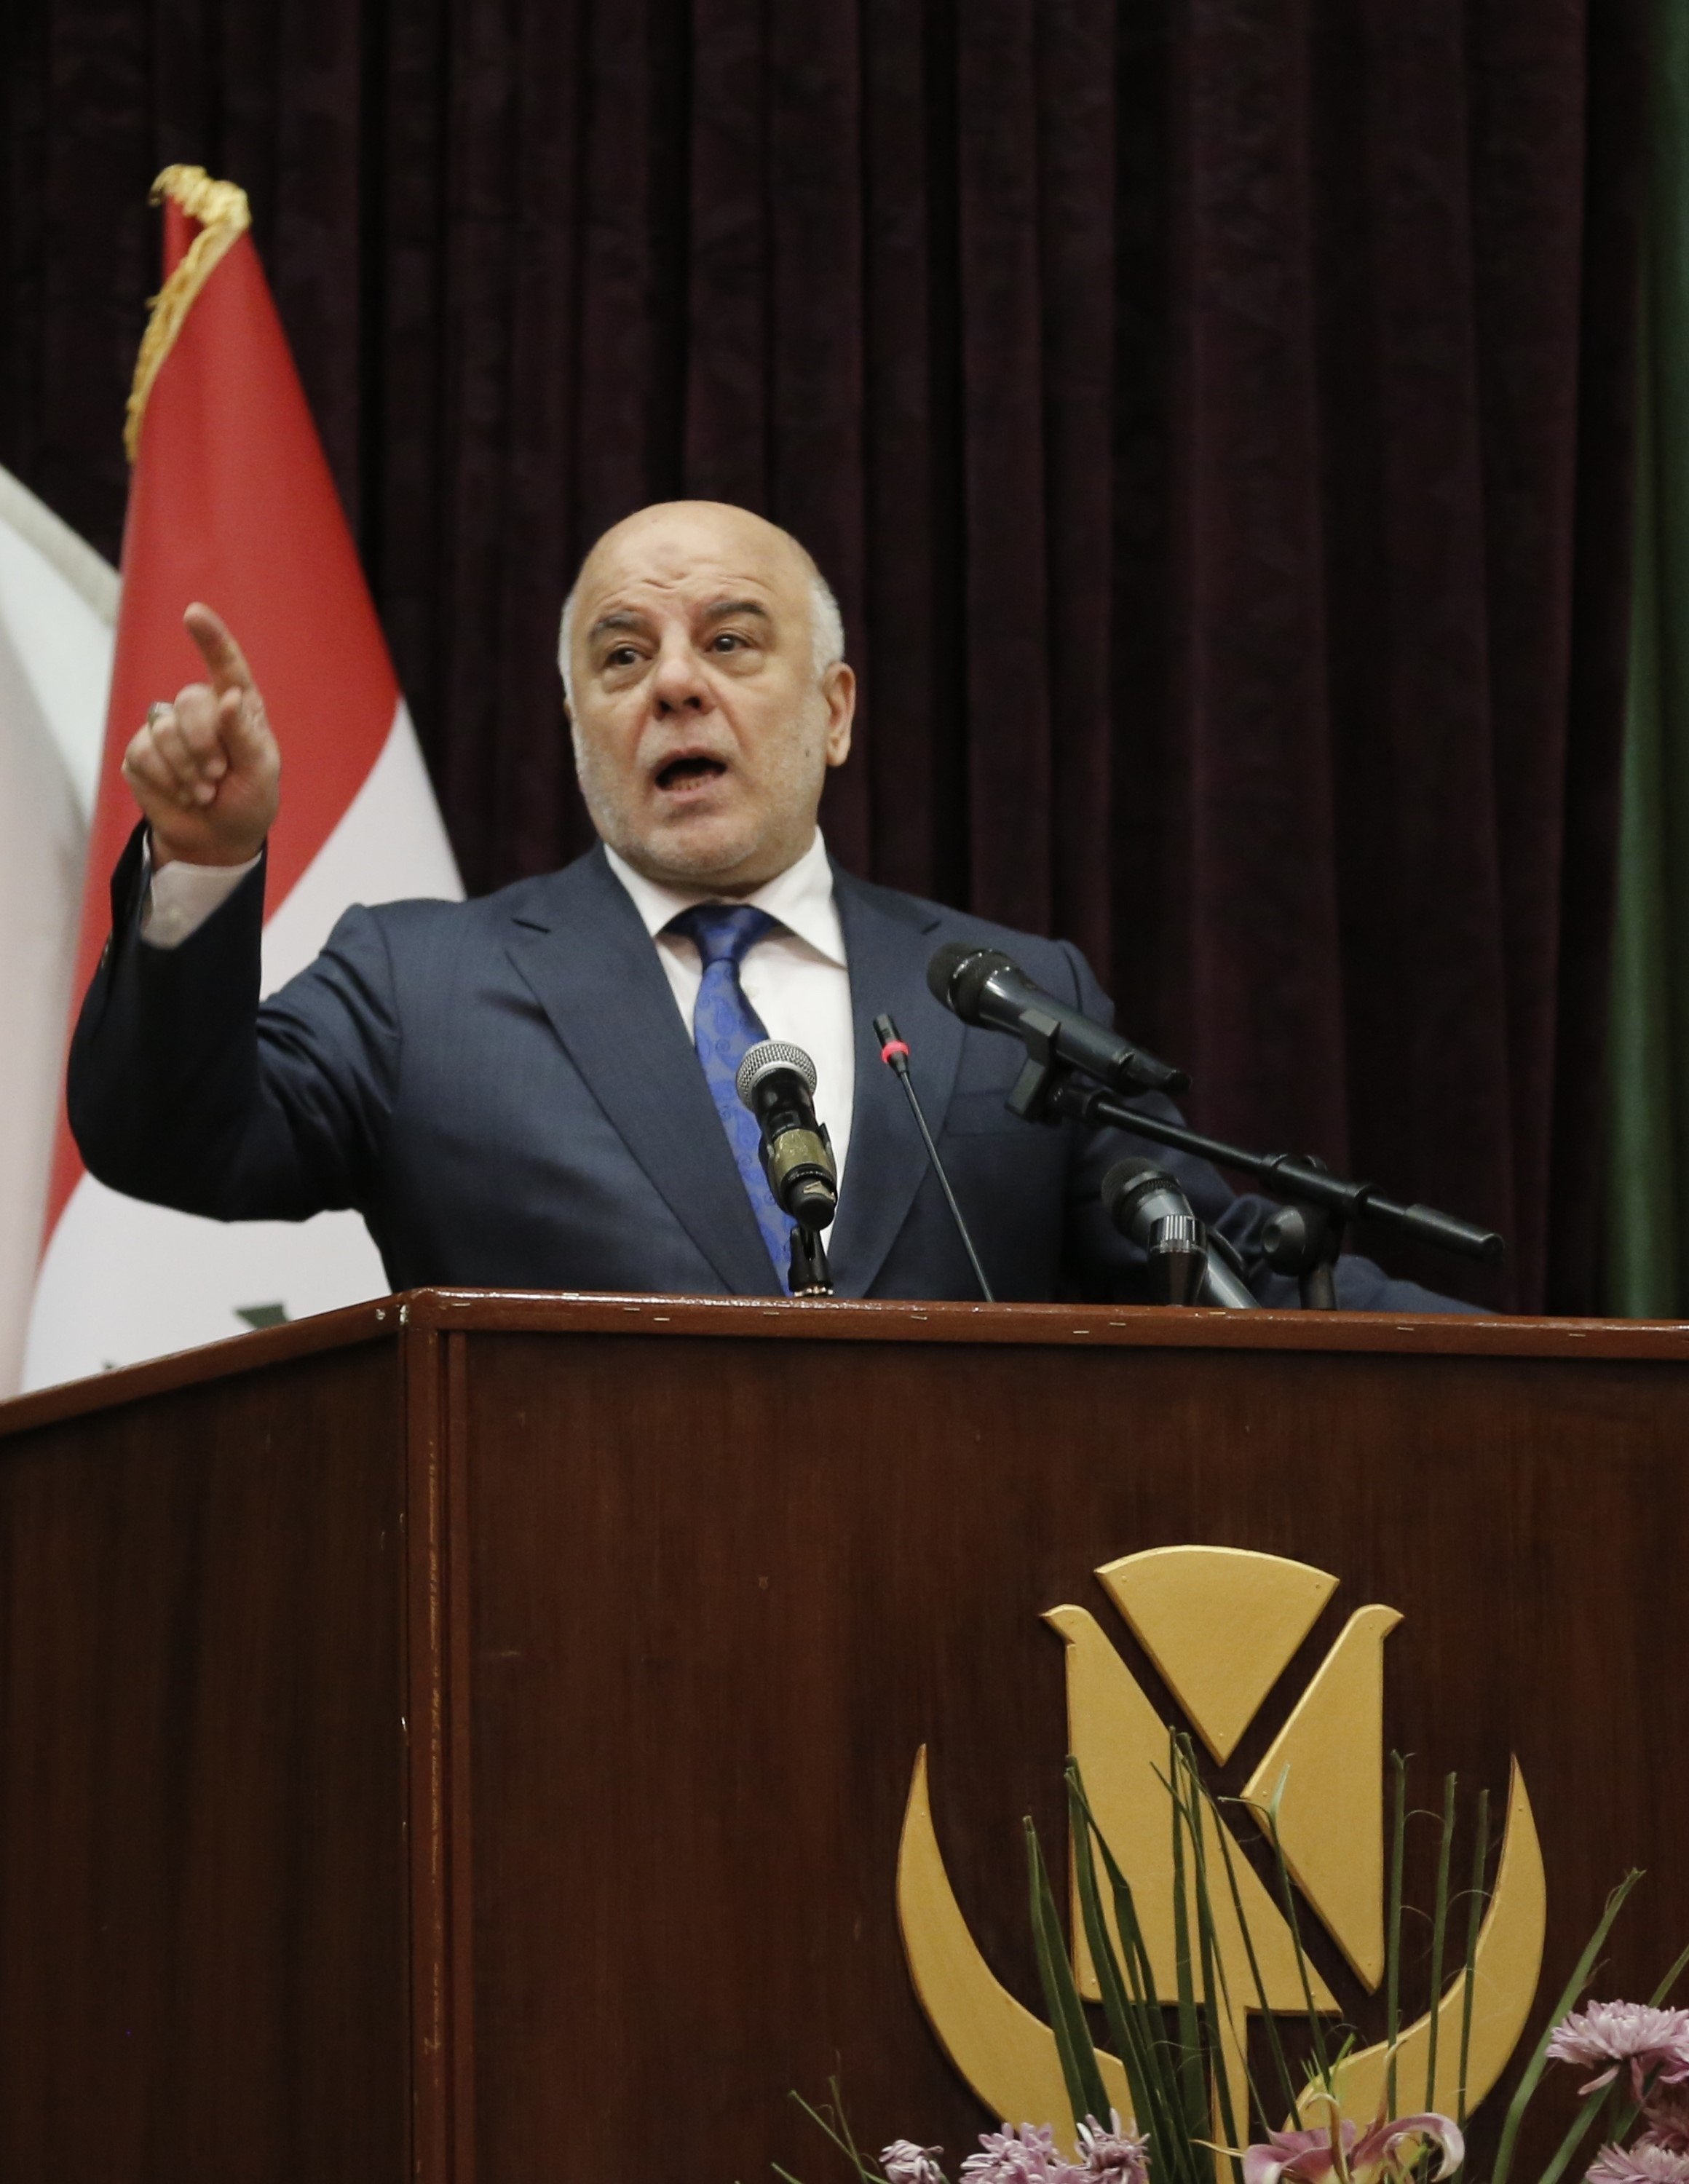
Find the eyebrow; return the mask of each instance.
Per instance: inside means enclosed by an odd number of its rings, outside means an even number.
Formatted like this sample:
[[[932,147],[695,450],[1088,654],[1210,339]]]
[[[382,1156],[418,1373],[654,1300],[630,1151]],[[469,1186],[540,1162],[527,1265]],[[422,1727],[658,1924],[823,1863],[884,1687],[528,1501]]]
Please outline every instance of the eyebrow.
[[[616,610],[596,620],[587,634],[589,645],[605,634],[630,631],[640,632],[650,628],[649,618],[636,610]],[[763,604],[751,598],[714,602],[703,610],[702,620],[710,622],[738,616],[752,616],[772,627],[772,618]]]
[[[644,629],[649,626],[647,617],[633,610],[622,610],[606,615],[594,622],[588,633],[588,644],[604,633],[616,631]]]

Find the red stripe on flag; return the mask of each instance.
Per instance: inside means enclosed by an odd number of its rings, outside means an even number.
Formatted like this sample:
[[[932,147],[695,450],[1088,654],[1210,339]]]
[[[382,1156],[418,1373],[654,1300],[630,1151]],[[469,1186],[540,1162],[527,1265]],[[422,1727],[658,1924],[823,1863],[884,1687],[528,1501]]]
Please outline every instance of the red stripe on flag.
[[[75,994],[86,993],[109,930],[109,875],[138,813],[120,772],[123,753],[150,705],[205,677],[202,660],[182,627],[182,610],[196,599],[214,607],[240,643],[262,692],[282,752],[282,813],[270,842],[267,907],[273,913],[328,838],[380,755],[394,718],[399,687],[339,500],[251,237],[242,233],[215,269],[192,305],[150,392],[131,479],[122,557],[123,582],[104,755],[82,905]],[[46,1228],[49,1235],[82,1168],[62,1115]],[[183,254],[197,227],[173,203],[166,205],[166,272]]]

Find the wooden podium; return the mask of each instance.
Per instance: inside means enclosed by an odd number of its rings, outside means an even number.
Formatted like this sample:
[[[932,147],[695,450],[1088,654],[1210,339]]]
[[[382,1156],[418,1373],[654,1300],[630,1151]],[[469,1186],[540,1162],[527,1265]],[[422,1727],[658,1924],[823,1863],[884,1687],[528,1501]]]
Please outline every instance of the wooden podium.
[[[1040,1617],[1062,1602],[1107,1613],[1093,1570],[1136,1549],[1197,1541],[1314,1563],[1342,1582],[1282,1682],[1306,1674],[1352,1607],[1380,1600],[1404,1612],[1388,1658],[1386,1738],[1414,1755],[1420,1803],[1450,1768],[1500,1792],[1513,1752],[1532,1785],[1550,1907],[1538,2022],[1619,1874],[1647,1866],[1599,1991],[1644,1994],[1689,1931],[1683,1585],[1689,1524],[1689,1327],[1029,1307],[782,1303],[419,1292],[18,1401],[0,1409],[0,2176],[26,2184],[587,2184],[632,2170],[716,2184],[767,2184],[774,2159],[812,2184],[844,2174],[787,2092],[821,2097],[836,2071],[861,2137],[943,2142],[955,2163],[988,2119],[950,2067],[911,1988],[895,1908],[899,1834],[917,1748],[931,1750],[936,1823],[959,1903],[999,1979],[1042,2014],[1027,1922],[1022,1814],[1061,1856],[1063,1647]],[[1111,1634],[1150,1692],[1166,1695],[1127,1630]],[[1264,1725],[1215,1779],[1235,1786],[1265,1745]]]

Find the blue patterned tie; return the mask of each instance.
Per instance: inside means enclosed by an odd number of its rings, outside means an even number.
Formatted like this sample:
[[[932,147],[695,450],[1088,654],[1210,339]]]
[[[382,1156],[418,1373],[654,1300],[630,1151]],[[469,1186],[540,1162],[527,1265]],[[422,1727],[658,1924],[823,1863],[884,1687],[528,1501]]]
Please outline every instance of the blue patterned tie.
[[[737,1071],[745,1053],[768,1036],[743,991],[739,968],[749,949],[772,930],[777,922],[762,910],[743,905],[702,904],[677,915],[665,929],[693,939],[699,950],[703,972],[694,1016],[694,1045],[781,1286],[788,1287],[789,1241],[794,1224],[774,1200],[759,1158],[760,1131],[755,1117],[739,1099],[736,1087]]]

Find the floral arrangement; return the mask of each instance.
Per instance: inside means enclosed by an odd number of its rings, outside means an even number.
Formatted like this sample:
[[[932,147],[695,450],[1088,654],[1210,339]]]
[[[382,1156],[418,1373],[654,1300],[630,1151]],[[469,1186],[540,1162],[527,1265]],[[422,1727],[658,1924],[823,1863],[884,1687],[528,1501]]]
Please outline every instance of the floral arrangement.
[[[1341,2123],[1335,2148],[1329,2130],[1269,2133],[1268,2142],[1248,2148],[1240,2157],[1245,2184],[1333,2184],[1341,2178],[1358,2184],[1413,2175],[1419,2149],[1435,2144],[1441,2148],[1445,2162],[1435,2174],[1450,2176],[1463,2158],[1461,2134],[1447,2118],[1426,2114],[1378,2123],[1363,2135],[1351,2121]],[[1077,2161],[1063,2157],[1056,2147],[1052,2126],[1027,2124],[981,2135],[979,2152],[964,2159],[959,2173],[962,2184],[1150,2184],[1148,2142],[1112,2111],[1106,2130],[1089,2117],[1077,2126]],[[898,2140],[881,2151],[878,2170],[887,2184],[949,2184],[939,2161],[943,2149]],[[1632,2184],[1629,2171],[1609,2184]],[[1659,2184],[1680,2184],[1676,2175]]]
[[[1465,2168],[1465,2069],[1487,1832],[1487,1797],[1480,1795],[1468,1930],[1458,2118],[1430,2110],[1396,2114],[1405,1768],[1397,1757],[1385,1984],[1390,2050],[1384,2107],[1364,2130],[1340,2114],[1334,2075],[1349,2045],[1335,2053],[1313,2005],[1289,1871],[1277,1832],[1277,1799],[1261,1814],[1276,1864],[1278,1892],[1308,1995],[1310,2075],[1297,2086],[1263,1987],[1257,1996],[1287,2128],[1240,2146],[1223,2075],[1210,2080],[1224,1988],[1218,1962],[1207,1845],[1216,1841],[1251,1969],[1256,1965],[1225,1827],[1204,1830],[1205,1811],[1218,1821],[1218,1802],[1201,1779],[1189,1738],[1173,1736],[1166,1785],[1173,1807],[1176,2006],[1161,2003],[1129,1884],[1091,1814],[1076,1761],[1066,1769],[1077,1894],[1112,2046],[1125,2070],[1135,2114],[1125,2120],[1110,2106],[1036,1832],[1026,1820],[1033,1929],[1040,1978],[1073,2118],[1073,2152],[1061,2150],[1053,2123],[1005,2122],[960,2164],[956,2184],[1213,2184],[1216,2155],[1229,2158],[1235,2184],[1444,2184]],[[1641,1875],[1633,1870],[1615,1889],[1529,2060],[1504,2120],[1489,2184],[1508,2184],[1520,2127],[1550,2062],[1591,2070],[1579,2112],[1535,2184],[1559,2184],[1594,2137],[1599,2149],[1582,2173],[1584,2184],[1689,2184],[1689,2010],[1662,2006],[1689,1958],[1686,1948],[1647,2003],[1579,2003],[1622,1903]],[[836,2086],[826,2112],[794,2098],[852,2164],[859,2184],[948,2184],[941,2148],[897,2139],[869,2161],[853,2140]],[[1449,1866],[1457,1783],[1446,1780],[1431,1950],[1433,1992],[1439,1990],[1450,1909]],[[1210,2083],[1218,2092],[1224,2143],[1211,2137]],[[1264,2116],[1269,2102],[1251,2076],[1249,2109]],[[1114,1914],[1112,1931],[1102,1909],[1106,1879]]]
[[[1597,2072],[1580,2090],[1587,2098],[1622,2106],[1619,2131],[1603,2144],[1586,2173],[1587,2184],[1689,2184],[1689,2010],[1619,2002],[1595,2003],[1566,2016],[1552,2028],[1545,2048],[1547,2059]],[[1628,2146],[1617,2142],[1639,2120],[1643,2128]]]

